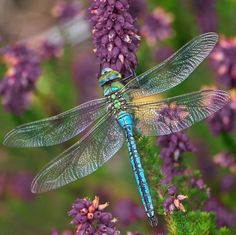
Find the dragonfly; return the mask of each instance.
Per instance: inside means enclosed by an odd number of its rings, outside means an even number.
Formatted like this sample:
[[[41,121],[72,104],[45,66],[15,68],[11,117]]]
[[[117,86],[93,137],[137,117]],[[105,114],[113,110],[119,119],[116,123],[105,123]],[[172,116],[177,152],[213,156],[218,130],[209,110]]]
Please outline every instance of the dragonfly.
[[[63,113],[44,119],[19,126],[8,133],[4,140],[4,145],[15,147],[36,147],[58,145],[78,135],[82,132],[86,132],[81,139],[50,162],[40,171],[32,182],[31,189],[33,193],[46,192],[63,186],[88,175],[95,171],[116,154],[126,142],[128,147],[131,165],[133,171],[144,208],[151,226],[157,226],[158,220],[154,210],[153,202],[134,136],[135,131],[145,136],[156,136],[167,135],[181,131],[206,118],[218,111],[231,100],[228,93],[222,90],[203,90],[161,100],[156,98],[158,94],[176,86],[186,79],[212,51],[218,39],[218,35],[212,31],[196,37],[186,44],[175,53],[160,64],[138,76],[134,76],[125,83],[120,73],[110,68],[103,68],[98,82],[105,93],[103,98],[92,100]]]

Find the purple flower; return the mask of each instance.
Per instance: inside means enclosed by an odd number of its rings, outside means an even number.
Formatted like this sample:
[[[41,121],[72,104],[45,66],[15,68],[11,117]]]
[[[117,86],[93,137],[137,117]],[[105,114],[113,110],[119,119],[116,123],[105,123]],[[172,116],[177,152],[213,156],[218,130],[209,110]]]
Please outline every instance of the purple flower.
[[[219,81],[223,84],[228,88],[235,88],[236,86],[236,38],[229,38],[221,37],[221,38],[218,44],[212,54],[211,53],[212,64],[217,73]]]
[[[31,191],[30,189],[31,183],[34,177],[33,176],[30,172],[19,172],[11,176],[9,181],[8,184],[11,195],[12,194],[16,197],[22,200],[27,201],[32,201],[35,197],[35,196]]]
[[[229,174],[228,174],[224,176],[221,181],[221,190],[224,192],[230,192],[232,190],[236,187],[236,181],[233,175]]]
[[[42,60],[48,60],[61,57],[63,54],[63,47],[61,43],[57,43],[49,41],[45,39],[40,42],[39,42],[38,46],[37,51]]]
[[[177,187],[173,185],[174,186],[169,187],[168,192],[169,195],[163,204],[164,210],[165,210],[165,214],[171,214],[177,209],[178,209],[184,212],[186,211],[183,204],[180,202],[189,197],[184,195],[178,194],[178,189]]]
[[[83,234],[92,235],[100,235],[104,234],[111,235],[116,235],[121,234],[117,231],[115,227],[117,221],[118,220],[113,217],[111,213],[105,212],[105,208],[109,207],[108,206],[108,203],[103,204],[99,204],[99,199],[100,198],[96,197],[95,198],[92,202],[88,199],[77,199],[76,201],[72,206],[72,208],[69,212],[69,214],[73,219],[71,223],[76,225],[77,227],[76,235],[85,235]]]
[[[161,48],[157,48],[154,52],[154,56],[155,60],[159,61],[157,62],[161,62],[163,61],[173,54],[173,52],[174,52],[172,48],[168,47],[159,47]]]
[[[80,5],[79,3],[75,1],[69,2],[63,1],[59,1],[54,7],[52,10],[52,15],[57,19],[62,22],[64,22],[68,21],[72,19],[79,13],[80,9]]]
[[[159,7],[158,6],[151,14],[147,14],[144,20],[144,24],[141,29],[141,33],[147,40],[147,41],[150,45],[154,45],[157,41],[158,40],[164,40],[171,37],[173,33],[172,29],[171,24],[173,20],[174,19],[172,14],[168,13],[163,9]]]
[[[202,178],[191,178],[190,181],[191,186],[194,187],[195,187],[201,190],[206,189],[207,186],[206,185]]]
[[[17,44],[5,48],[3,51],[3,60],[7,66],[7,71],[4,77],[0,82],[0,94],[2,97],[2,102],[4,106],[6,111],[15,113],[19,115],[26,109],[30,102],[29,97],[30,92],[34,89],[35,83],[39,77],[41,72],[40,69],[40,60],[38,56],[30,49],[24,44]]]
[[[191,144],[187,135],[182,132],[180,132],[173,134],[159,137],[157,142],[160,146],[161,148],[160,156],[163,160],[162,171],[164,175],[163,183],[167,184],[171,181],[173,177],[178,175],[182,173],[182,170],[180,169],[181,155],[182,153],[187,152],[193,152],[195,149],[193,145]]]
[[[145,218],[145,213],[143,209],[143,207],[136,205],[131,199],[127,198],[121,200],[115,205],[114,212],[115,216],[117,216],[119,220],[119,223],[125,226],[132,224],[138,220]]]
[[[203,32],[206,32],[217,31],[217,25],[216,6],[216,1],[214,0],[192,0],[193,7],[195,12],[197,16],[198,24]]]
[[[129,0],[130,8],[130,14],[135,18],[139,18],[145,15],[147,11],[147,8],[145,0]]]
[[[97,77],[98,70],[99,66],[96,62],[96,58],[94,54],[84,53],[80,53],[78,57],[75,60],[73,67],[73,78],[76,85],[79,90],[78,94],[79,102],[82,103],[92,99],[98,98],[97,85],[97,81],[93,78]]]
[[[234,132],[236,127],[236,108],[234,102],[231,102],[224,107],[215,114],[207,119],[207,121],[214,135],[218,135],[222,133],[230,132]]]
[[[224,168],[228,168],[232,173],[235,173],[236,171],[236,163],[235,156],[231,155],[233,154],[225,153],[220,153],[214,156],[214,163]]]
[[[101,68],[109,67],[127,76],[134,70],[137,64],[137,59],[136,54],[140,38],[137,33],[139,33],[137,29],[134,25],[134,20],[129,11],[129,5],[128,0],[95,0],[91,5],[90,9],[89,9],[93,40],[95,47],[94,51],[96,55],[100,60]]]
[[[236,223],[236,213],[231,211],[223,206],[216,198],[211,198],[206,202],[205,206],[205,210],[208,211],[212,211],[216,213],[216,218],[218,227],[222,227],[224,226],[231,227],[235,225]]]

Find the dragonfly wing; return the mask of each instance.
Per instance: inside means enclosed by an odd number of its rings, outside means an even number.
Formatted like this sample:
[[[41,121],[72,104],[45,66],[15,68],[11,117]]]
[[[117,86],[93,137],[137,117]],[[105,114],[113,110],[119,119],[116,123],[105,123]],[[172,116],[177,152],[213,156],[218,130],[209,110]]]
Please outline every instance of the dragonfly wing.
[[[30,147],[49,146],[58,144],[66,141],[77,135],[88,127],[92,123],[101,116],[106,113],[106,99],[98,99],[96,100],[92,100],[70,110],[55,116],[45,119],[37,121],[22,125],[14,129],[6,135],[4,140],[4,144],[8,146],[19,147]]]
[[[124,135],[123,131],[115,119],[111,116],[105,115],[91,131],[87,134],[78,142],[61,154],[55,159],[52,161],[37,175],[32,184],[32,192],[36,193],[49,191],[60,187],[92,173],[93,172],[111,158],[122,146],[124,142]]]
[[[195,38],[189,42],[162,63],[159,65],[151,69],[130,81],[125,87],[123,91],[125,93],[131,93],[131,96],[140,97],[153,95],[164,91],[176,86],[186,79],[205,58],[207,57],[214,47],[218,39],[218,35],[215,33],[205,33]]]
[[[181,131],[191,126],[195,123],[200,121],[213,114],[222,108],[226,104],[230,101],[229,95],[225,92],[220,90],[205,90],[203,91],[195,92],[167,99],[162,101],[156,102],[137,102],[134,104],[129,104],[129,108],[133,111],[136,118],[136,129],[144,135],[150,136],[154,136],[165,135]]]

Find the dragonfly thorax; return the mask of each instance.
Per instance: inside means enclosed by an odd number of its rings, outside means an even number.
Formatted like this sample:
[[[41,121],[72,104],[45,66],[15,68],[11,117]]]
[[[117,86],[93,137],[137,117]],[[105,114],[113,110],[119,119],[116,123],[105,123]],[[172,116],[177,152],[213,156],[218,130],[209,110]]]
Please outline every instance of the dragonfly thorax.
[[[115,92],[107,96],[108,107],[108,111],[114,115],[116,117],[118,117],[118,114],[121,112],[126,110],[126,106],[127,102],[125,98],[121,95],[119,91]]]

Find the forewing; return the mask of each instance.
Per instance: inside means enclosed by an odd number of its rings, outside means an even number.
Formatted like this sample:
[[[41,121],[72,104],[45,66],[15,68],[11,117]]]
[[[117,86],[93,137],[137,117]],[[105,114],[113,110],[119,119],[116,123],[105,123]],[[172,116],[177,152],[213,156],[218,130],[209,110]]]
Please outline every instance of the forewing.
[[[176,86],[186,79],[205,58],[207,57],[214,47],[218,39],[218,35],[215,33],[205,33],[195,38],[189,42],[162,63],[159,65],[151,69],[130,81],[125,87],[123,91],[125,93],[129,93],[135,97],[144,96],[148,96],[156,94],[164,91]]]
[[[80,133],[88,127],[92,123],[97,119],[106,113],[106,104],[105,99],[96,99],[83,104],[70,110],[55,116],[45,119],[37,121],[22,125],[14,129],[6,135],[4,140],[4,144],[8,146],[21,147],[35,147],[56,145],[57,144],[62,143],[72,138]]]
[[[124,135],[123,131],[117,122],[113,117],[106,115],[85,137],[61,154],[54,160],[52,161],[37,175],[32,184],[32,192],[36,193],[49,191],[60,187],[76,180],[92,173],[93,172],[111,158],[122,146],[124,142]]]
[[[220,90],[205,90],[203,91],[195,92],[180,96],[171,98],[158,102],[137,102],[134,104],[129,104],[129,108],[133,111],[136,118],[136,129],[144,135],[151,136],[156,136],[165,135],[181,131],[206,118],[213,114],[222,108],[226,104],[230,101],[229,95],[225,92]]]

